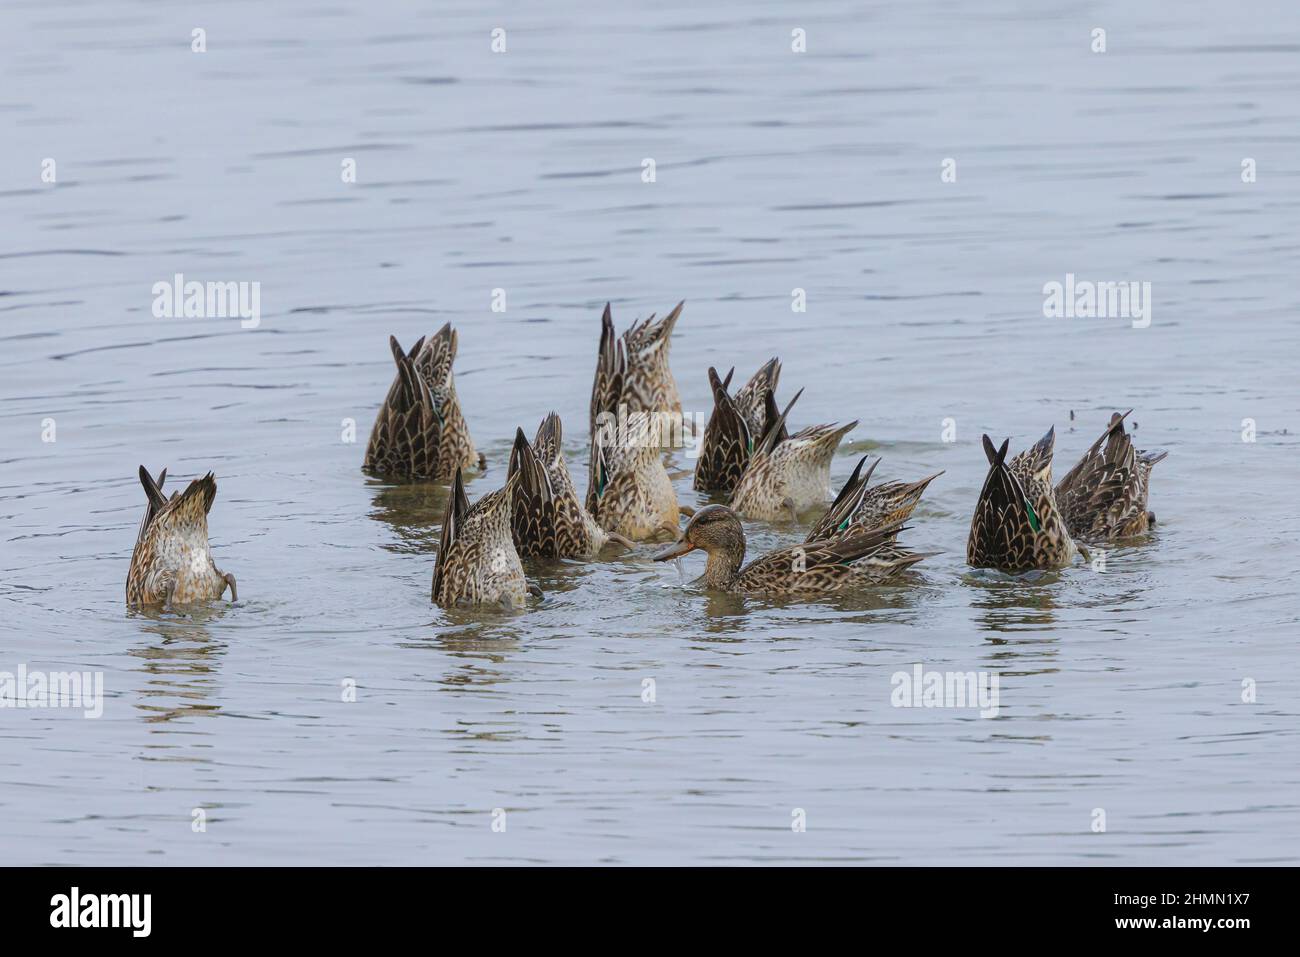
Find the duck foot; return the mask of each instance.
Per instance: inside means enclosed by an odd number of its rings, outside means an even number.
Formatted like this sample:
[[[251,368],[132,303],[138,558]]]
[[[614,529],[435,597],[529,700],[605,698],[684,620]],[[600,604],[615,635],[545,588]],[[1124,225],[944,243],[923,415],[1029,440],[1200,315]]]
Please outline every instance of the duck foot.
[[[231,603],[237,602],[237,590],[235,577],[230,573],[223,573],[222,576],[223,579],[229,587],[231,595]]]

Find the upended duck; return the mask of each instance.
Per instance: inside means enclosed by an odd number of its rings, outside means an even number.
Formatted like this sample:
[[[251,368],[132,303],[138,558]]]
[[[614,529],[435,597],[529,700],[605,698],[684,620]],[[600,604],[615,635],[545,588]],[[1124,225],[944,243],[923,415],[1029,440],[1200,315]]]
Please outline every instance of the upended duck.
[[[631,377],[624,343],[613,338],[611,325],[607,324],[593,387],[591,446],[585,507],[603,530],[637,541],[652,538],[662,531],[677,535],[679,511],[674,487],[663,463],[660,417],[645,411],[630,411],[633,402],[628,383]]]
[[[721,381],[715,368],[709,367],[708,375],[715,406],[703,432],[694,475],[694,488],[700,491],[731,494],[747,466],[757,444],[780,419],[775,400],[775,392],[781,369],[780,359],[773,357],[731,398],[727,391],[734,373],[733,367]],[[788,437],[783,424],[777,441],[783,441]]]
[[[1009,439],[996,449],[988,436],[983,435],[983,447],[990,467],[974,512],[967,545],[967,564],[977,568],[992,568],[1011,573],[1058,568],[1069,564],[1079,550],[1065,524],[1052,487],[1051,470],[1054,441],[1054,427],[1030,448],[1006,462]]]
[[[364,470],[378,475],[446,482],[461,468],[483,467],[483,463],[475,448],[456,393],[452,368],[458,347],[458,334],[448,323],[432,336],[418,340],[409,352],[404,352],[395,337],[390,336],[390,346],[397,369],[396,376],[378,413],[370,436],[363,465]]]
[[[670,561],[699,548],[707,552],[706,572],[694,583],[710,590],[778,596],[814,596],[836,592],[848,587],[883,583],[929,555],[907,551],[896,544],[896,537],[906,526],[896,523],[842,537],[783,548],[765,554],[742,567],[746,546],[743,526],[731,508],[715,504],[699,509],[688,523],[680,539],[654,554],[655,561]]]
[[[1144,451],[1136,450],[1123,424],[1130,411],[1122,414],[1113,413],[1106,429],[1055,488],[1056,499],[1071,535],[1089,541],[1108,541],[1141,535],[1155,522],[1155,514],[1147,510],[1150,475],[1153,467],[1168,455],[1164,450]]]
[[[465,494],[462,472],[458,467],[454,476],[444,517],[439,548],[432,580],[432,600],[443,608],[490,605],[523,608],[530,590],[511,531],[511,503],[515,486],[533,479],[526,470],[520,470],[509,477],[503,487],[485,495],[471,507]]]
[[[509,476],[521,471],[529,473],[528,479],[513,486],[512,526],[515,545],[521,557],[566,558],[586,558],[595,556],[610,540],[629,548],[634,543],[615,532],[608,532],[600,526],[579,500],[566,465],[562,449],[562,424],[558,415],[552,411],[538,427],[533,443],[529,443],[522,429],[518,429],[509,464]]]
[[[800,511],[826,502],[830,491],[830,463],[842,438],[858,424],[857,419],[843,426],[828,424],[810,426],[794,434],[787,434],[786,421],[790,410],[802,394],[801,389],[768,427],[766,432],[754,447],[730,497],[728,505],[739,515],[756,520],[773,520],[784,517],[796,520]],[[715,392],[716,407],[721,408],[728,401],[723,390],[718,388]],[[716,380],[716,371],[710,380]]]
[[[942,475],[943,470],[913,482],[888,482],[869,487],[871,475],[880,463],[880,457],[862,475],[862,468],[869,456],[864,455],[826,513],[813,527],[806,538],[807,542],[839,537],[905,521],[910,518],[929,484]]]
[[[219,599],[229,586],[232,602],[238,600],[234,575],[218,569],[211,556],[208,538],[207,516],[216,496],[216,483],[212,472],[191,482],[184,491],[166,498],[161,491],[167,477],[165,468],[154,481],[142,464],[138,474],[148,502],[133,551],[126,584],[126,602],[131,607],[186,604]]]
[[[655,316],[636,322],[619,337],[615,332],[610,304],[606,303],[601,320],[601,334],[590,408],[589,431],[593,435],[599,427],[601,414],[618,416],[622,405],[622,414],[644,413],[650,415],[658,430],[652,434],[656,443],[662,447],[680,445],[683,429],[682,410],[678,388],[669,363],[671,335],[684,307],[683,300],[661,320],[655,321]],[[619,380],[619,388],[615,394],[617,404],[610,406],[610,385],[616,376]]]

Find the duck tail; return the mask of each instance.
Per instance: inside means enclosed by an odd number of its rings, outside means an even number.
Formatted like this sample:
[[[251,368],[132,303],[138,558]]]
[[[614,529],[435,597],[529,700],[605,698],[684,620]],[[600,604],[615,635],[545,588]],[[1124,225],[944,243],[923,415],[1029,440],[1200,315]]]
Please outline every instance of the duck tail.
[[[998,467],[1003,465],[1009,448],[1009,438],[1004,441],[1000,448],[996,449],[988,435],[984,434],[982,437],[982,445],[989,463],[991,467]]]
[[[1166,458],[1169,453],[1168,450],[1160,449],[1141,451],[1139,454],[1139,459],[1150,468]]]
[[[655,333],[656,338],[661,338],[665,341],[670,337],[675,325],[680,317],[684,307],[684,300],[681,300],[659,323]]]
[[[538,428],[533,441],[533,448],[539,458],[546,463],[551,463],[562,454],[562,440],[563,436],[561,419],[555,411],[551,411],[542,421]]]
[[[139,478],[147,498],[151,516],[166,503],[166,498],[161,490],[166,478],[166,469],[162,469],[156,481],[151,476],[145,466],[141,465],[138,472]]]
[[[441,392],[453,389],[452,369],[458,349],[458,334],[450,323],[446,323],[423,343],[423,348],[413,348],[411,354],[416,368],[431,390]]]
[[[755,455],[762,454],[768,454],[781,442],[787,437],[786,421],[791,410],[802,394],[804,389],[800,389],[779,414],[768,426],[766,431],[755,449]],[[771,404],[768,412],[775,408],[775,399],[769,391],[768,400]]]
[[[139,478],[147,498],[147,504],[146,511],[142,519],[137,536],[137,545],[144,539],[150,526],[159,512],[166,504],[167,500],[162,490],[166,477],[166,468],[161,471],[156,481],[151,477],[145,466],[141,465],[139,469]]]
[[[518,478],[518,482],[513,487],[528,500],[550,501],[552,494],[549,476],[535,449],[530,445],[522,429],[518,427],[511,453],[508,468],[507,487]]]
[[[914,497],[919,500],[925,491],[932,482],[943,474],[945,470],[944,469],[911,483],[905,484],[905,491],[908,497]]]
[[[816,463],[819,467],[824,464],[828,466],[830,461],[843,438],[859,424],[857,419],[843,426],[823,425],[809,427],[792,437],[796,439],[802,438],[808,440],[811,444],[810,460]]]
[[[191,481],[184,491],[180,493],[172,504],[173,512],[181,522],[206,523],[206,517],[210,510],[215,499],[217,489],[214,474],[209,471],[204,477]]]
[[[1053,425],[1026,453],[1033,466],[1033,471],[1037,472],[1051,463],[1053,455],[1055,434]]]
[[[464,488],[462,470],[458,466],[452,482],[444,515],[431,589],[433,602],[439,602],[442,583],[445,577],[445,564],[452,545],[457,541],[469,510],[469,506]]]
[[[777,388],[781,371],[781,363],[779,357],[772,357],[764,365],[759,368],[749,382],[756,388],[763,389],[774,393]]]

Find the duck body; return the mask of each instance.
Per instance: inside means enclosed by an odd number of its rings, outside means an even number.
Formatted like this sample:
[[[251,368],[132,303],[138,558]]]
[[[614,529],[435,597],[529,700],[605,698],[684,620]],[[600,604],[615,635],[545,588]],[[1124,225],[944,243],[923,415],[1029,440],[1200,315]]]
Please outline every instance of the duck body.
[[[431,337],[419,339],[409,352],[404,352],[395,338],[390,336],[390,347],[398,371],[374,423],[362,468],[377,475],[449,482],[457,469],[471,468],[481,463],[457,397],[452,369],[458,346],[458,336],[450,324],[446,324]]]
[[[161,490],[166,478],[165,468],[156,481],[142,465],[138,472],[149,503],[133,551],[126,586],[126,602],[132,607],[197,603],[219,599],[229,586],[232,601],[237,600],[235,578],[217,568],[211,556],[208,538],[207,517],[216,495],[216,483],[212,473],[191,482],[184,491],[165,498]]]
[[[1079,551],[1066,526],[1056,500],[1051,480],[1051,469],[1054,440],[1054,427],[1031,448],[1006,461],[1009,439],[997,450],[987,435],[983,436],[983,445],[990,467],[973,516],[967,547],[967,560],[971,567],[996,569],[1013,574],[1064,567],[1072,561]]]
[[[610,443],[599,435],[593,443],[593,463],[588,492],[588,506],[597,524],[607,533],[638,541],[654,538],[663,530],[675,534],[678,526],[679,511],[675,490],[664,466],[660,447],[641,430],[636,430],[627,440]]]
[[[611,538],[579,500],[564,459],[562,448],[562,424],[557,414],[552,412],[541,423],[530,446],[522,430],[518,430],[510,461],[509,475],[522,471],[530,474],[515,486],[512,514],[512,527],[515,544],[521,557],[566,558],[588,558],[596,555]]]
[[[858,424],[856,420],[844,426],[828,425],[813,425],[780,441],[778,433],[772,432],[754,454],[731,496],[729,504],[737,513],[751,519],[772,520],[787,516],[794,518],[797,512],[824,504],[830,496],[830,464],[841,439]]]
[[[785,516],[795,521],[799,511],[825,503],[830,494],[830,464],[841,439],[858,424],[856,420],[844,426],[828,425],[811,426],[791,435],[786,431],[786,422],[790,411],[802,394],[800,389],[779,414],[772,419],[760,441],[754,447],[730,497],[728,504],[738,515],[757,520],[774,520]],[[715,391],[715,409],[721,407],[724,396]],[[775,410],[775,401],[769,391],[767,401]]]
[[[927,556],[906,551],[895,543],[902,526],[895,524],[852,535],[779,549],[744,564],[745,542],[743,528],[736,514],[724,505],[709,505],[697,511],[679,541],[655,554],[655,561],[669,561],[698,548],[708,552],[705,573],[695,583],[710,590],[773,596],[815,597],[847,588],[883,583]]]
[[[666,529],[676,534],[678,513],[676,494],[663,463],[661,417],[647,410],[632,411],[628,351],[624,340],[615,339],[607,305],[591,401],[591,445],[588,486],[585,501],[586,509],[603,531],[632,540],[645,540]]]
[[[863,456],[828,511],[813,527],[806,538],[807,542],[839,537],[905,521],[910,518],[929,484],[940,475],[943,471],[914,482],[891,482],[869,487],[869,480],[880,460],[874,461],[863,476],[862,469],[868,456]]]
[[[719,378],[716,369],[710,366],[708,373],[715,406],[704,429],[694,476],[694,487],[700,491],[731,494],[745,471],[756,446],[775,424],[780,415],[776,412],[775,391],[781,368],[779,360],[774,357],[758,370],[733,399],[727,392],[734,370],[729,371],[725,380]],[[789,436],[780,434],[777,441],[783,441]]]
[[[1114,412],[1106,429],[1079,461],[1056,485],[1055,494],[1070,534],[1087,541],[1109,541],[1142,535],[1147,532],[1155,517],[1148,509],[1149,480],[1153,466],[1166,457],[1167,452],[1160,450],[1148,452],[1135,449],[1123,423],[1130,411],[1122,414]]]
[[[513,540],[511,525],[512,493],[520,475],[510,477],[505,486],[484,496],[471,508],[465,495],[462,474],[459,468],[453,477],[432,584],[432,601],[444,608],[470,606],[499,605],[515,608],[524,607],[528,594],[528,586],[520,557]]]
[[[681,444],[683,427],[681,403],[677,384],[670,367],[669,356],[672,332],[684,306],[681,301],[667,316],[656,322],[654,315],[635,323],[620,336],[615,333],[610,303],[606,304],[603,314],[597,369],[593,385],[589,427],[593,435],[599,426],[598,417],[602,414],[627,417],[635,413],[646,413],[657,427],[655,438],[660,447],[674,447]],[[609,386],[615,374],[620,380],[615,405],[610,404]]]

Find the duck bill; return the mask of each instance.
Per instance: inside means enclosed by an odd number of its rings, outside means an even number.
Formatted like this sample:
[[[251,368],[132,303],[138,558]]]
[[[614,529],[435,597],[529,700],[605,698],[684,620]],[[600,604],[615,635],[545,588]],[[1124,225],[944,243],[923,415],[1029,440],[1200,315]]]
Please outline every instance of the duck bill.
[[[696,546],[683,540],[680,540],[669,545],[657,552],[652,557],[654,561],[669,561],[680,557],[694,550]]]

